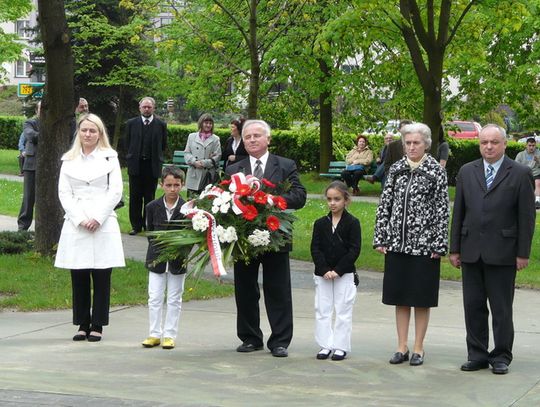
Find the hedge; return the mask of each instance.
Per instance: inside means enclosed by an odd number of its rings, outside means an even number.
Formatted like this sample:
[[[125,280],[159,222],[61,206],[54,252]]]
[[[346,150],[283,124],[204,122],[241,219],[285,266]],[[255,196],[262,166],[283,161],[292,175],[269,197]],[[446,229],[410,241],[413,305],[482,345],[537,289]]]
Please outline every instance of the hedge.
[[[291,130],[273,130],[270,151],[279,155],[294,158],[302,171],[318,171],[319,159],[319,132],[317,127],[304,127]],[[480,158],[478,140],[462,140],[449,138],[450,156],[447,165],[447,170],[450,184],[455,185],[455,178],[460,167],[465,163]],[[7,149],[17,149],[17,144],[25,117],[0,117],[0,148]],[[195,125],[168,125],[168,142],[169,146],[167,160],[171,162],[173,151],[178,150],[184,150],[188,135],[197,130]],[[333,135],[334,160],[343,160],[348,151],[354,146],[356,134],[335,131]],[[368,136],[370,146],[376,156],[383,146],[383,136],[375,135]],[[510,140],[505,153],[513,160],[518,152],[524,149],[524,145]],[[220,137],[222,146],[230,135],[230,130],[226,128],[215,128],[214,133]]]
[[[0,116],[0,149],[18,149],[18,143],[20,135],[22,131],[23,124],[26,119],[20,116]]]

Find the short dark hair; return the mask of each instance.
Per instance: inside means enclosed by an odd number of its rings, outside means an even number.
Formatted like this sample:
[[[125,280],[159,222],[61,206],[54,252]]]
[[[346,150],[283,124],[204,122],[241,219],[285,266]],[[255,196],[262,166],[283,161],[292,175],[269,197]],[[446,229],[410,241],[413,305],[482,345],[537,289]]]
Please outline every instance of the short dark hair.
[[[528,139],[527,137],[526,143],[535,143],[536,145],[536,139],[533,137],[529,137]]]
[[[243,125],[246,120],[245,118],[241,117],[237,118],[239,119],[234,119],[229,123],[236,126],[240,135],[242,134],[242,131]]]
[[[183,170],[177,167],[173,166],[166,166],[162,168],[161,181],[163,182],[167,176],[172,175],[175,179],[179,179],[184,183],[185,176]]]
[[[412,124],[414,123],[410,120],[402,120],[399,122],[398,129],[399,130],[400,130],[406,125]]]

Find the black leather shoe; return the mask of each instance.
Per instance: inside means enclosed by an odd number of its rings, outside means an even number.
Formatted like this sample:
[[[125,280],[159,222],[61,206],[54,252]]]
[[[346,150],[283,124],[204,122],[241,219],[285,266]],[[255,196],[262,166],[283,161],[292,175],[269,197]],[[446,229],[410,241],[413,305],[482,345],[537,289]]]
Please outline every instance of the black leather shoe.
[[[256,351],[264,349],[263,348],[263,346],[257,346],[250,343],[248,343],[244,342],[236,348],[236,352],[247,353]]]
[[[335,361],[339,361],[344,360],[347,354],[345,351],[337,350],[335,350],[333,356],[332,354],[331,360]]]
[[[413,353],[410,360],[410,365],[413,366],[419,366],[423,364],[424,360],[424,353],[421,355],[417,353]]]
[[[405,353],[399,352],[394,353],[392,357],[389,361],[390,364],[400,364],[404,362],[409,360],[409,351],[408,349]]]
[[[507,374],[509,370],[507,364],[503,362],[494,362],[492,365],[492,373],[500,375]]]
[[[489,365],[487,361],[468,361],[462,365],[461,366],[461,370],[464,371],[477,371],[483,369],[485,369],[489,367]]]
[[[316,359],[321,360],[327,360],[331,353],[331,350],[326,348],[321,348],[319,352],[317,353],[316,358]]]
[[[72,337],[73,341],[82,341],[87,339],[87,333],[84,331],[78,331],[80,332],[84,332],[84,334],[82,333],[78,333]]]
[[[136,235],[142,231],[138,230],[132,229],[129,233],[129,235],[133,235],[132,236]]]
[[[272,356],[277,357],[287,357],[288,355],[288,353],[287,348],[279,346],[272,349],[271,352]]]

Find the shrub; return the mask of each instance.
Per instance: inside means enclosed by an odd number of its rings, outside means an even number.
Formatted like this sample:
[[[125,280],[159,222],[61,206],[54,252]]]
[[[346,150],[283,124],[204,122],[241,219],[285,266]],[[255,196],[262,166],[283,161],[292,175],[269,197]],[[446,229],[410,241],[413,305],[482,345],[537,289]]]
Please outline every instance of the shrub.
[[[18,144],[19,138],[22,131],[23,124],[26,118],[22,116],[4,116],[0,118],[0,149],[18,149]]]
[[[0,254],[18,254],[29,251],[33,249],[34,234],[32,232],[24,231],[12,232],[8,231],[0,232]]]

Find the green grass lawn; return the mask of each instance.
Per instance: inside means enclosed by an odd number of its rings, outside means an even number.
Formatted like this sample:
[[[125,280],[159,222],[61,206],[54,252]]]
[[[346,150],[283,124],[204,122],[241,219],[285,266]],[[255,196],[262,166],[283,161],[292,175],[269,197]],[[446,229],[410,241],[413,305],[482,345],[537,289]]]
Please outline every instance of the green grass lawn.
[[[31,311],[49,309],[63,309],[71,307],[71,286],[70,271],[54,268],[52,260],[31,252],[20,255],[0,255],[0,309],[14,309],[22,311]],[[111,300],[111,306],[147,304],[147,296],[148,273],[142,262],[127,260],[126,267],[114,269],[112,275]],[[231,284],[220,284],[213,280],[187,278],[185,286],[184,301],[232,296],[234,289]]]
[[[376,205],[362,202],[353,202],[350,207],[350,212],[360,219],[362,227],[362,251],[357,264],[357,268],[378,271],[383,270],[383,256],[379,255],[371,246],[373,235]],[[304,208],[296,212],[298,219],[295,225],[294,247],[291,257],[302,260],[311,261],[309,246],[310,242],[313,222],[328,212],[324,200],[308,200]],[[22,194],[22,184],[20,183],[0,180],[0,193],[3,198],[0,201],[0,214],[16,216],[19,210]],[[533,247],[529,267],[518,274],[518,285],[540,288],[540,234],[538,226],[534,236]],[[316,173],[301,174],[301,181],[306,187],[309,193],[321,194],[329,183],[328,179],[320,179]],[[18,152],[10,150],[0,150],[0,172],[17,174],[18,170],[16,158]],[[131,229],[128,216],[128,208],[129,204],[127,176],[123,168],[124,182],[124,199],[127,204],[124,208],[117,210],[121,230],[126,233]],[[442,275],[444,279],[460,280],[460,271],[450,266],[449,261],[445,257],[442,262]],[[361,185],[362,194],[376,196],[380,195],[380,183],[372,185],[362,180]],[[454,187],[449,187],[449,193],[452,200],[454,194]],[[540,218],[537,218],[536,225],[540,223]],[[185,200],[185,191],[182,194]],[[157,194],[162,193],[158,190]]]

